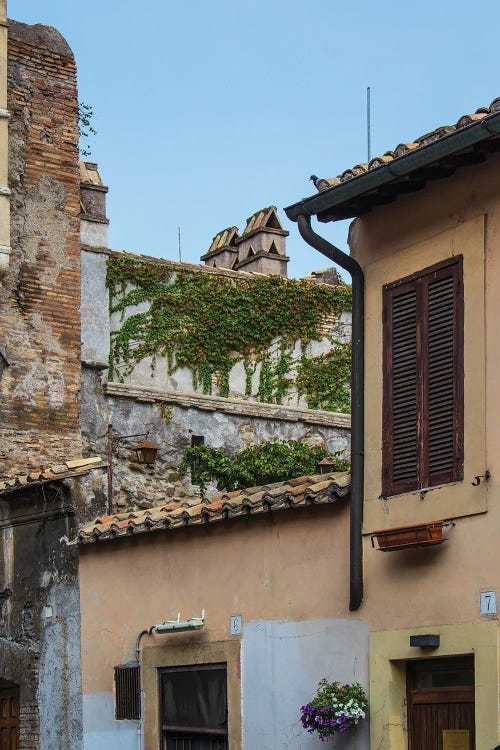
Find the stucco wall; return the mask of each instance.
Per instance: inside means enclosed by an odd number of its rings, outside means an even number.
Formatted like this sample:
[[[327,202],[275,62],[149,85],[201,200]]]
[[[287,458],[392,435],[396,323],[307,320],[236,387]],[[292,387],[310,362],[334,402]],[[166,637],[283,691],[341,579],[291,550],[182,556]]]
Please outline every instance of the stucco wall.
[[[369,621],[369,628],[387,636],[376,641],[372,664],[381,665],[391,659],[420,658],[431,655],[420,649],[408,649],[409,635],[430,628],[442,637],[441,645],[431,656],[478,652],[483,645],[483,630],[491,618],[497,634],[497,617],[480,616],[479,599],[481,590],[500,590],[500,555],[496,535],[500,522],[499,455],[500,430],[495,407],[499,397],[498,292],[500,281],[500,200],[498,194],[499,156],[492,155],[481,165],[460,170],[453,177],[429,183],[426,189],[402,198],[355,221],[350,230],[350,247],[366,272],[366,346],[367,376],[365,385],[366,415],[365,531],[448,518],[457,522],[446,534],[448,541],[438,548],[384,553],[372,549],[369,536],[364,539],[365,598],[361,613]],[[465,364],[464,482],[381,500],[382,384],[382,285],[457,254],[464,255]],[[487,695],[476,690],[476,715],[489,715],[493,721],[478,724],[477,747],[492,747],[498,740],[498,712],[492,716],[488,701],[496,701],[498,693],[498,658],[493,650],[490,655],[493,673]],[[391,731],[376,726],[371,742],[384,750],[401,750],[407,743],[403,669],[397,709],[391,715]],[[379,705],[396,706],[395,687],[376,674],[371,690]],[[476,474],[483,474],[488,467],[492,478],[476,487],[471,484]],[[467,629],[466,645],[459,634]],[[386,651],[377,649],[382,641]]]
[[[145,637],[141,643],[149,665],[157,648],[173,655],[190,643],[194,649],[229,641],[229,616],[241,613],[244,622],[241,640],[241,684],[243,747],[270,750],[280,747],[308,750],[321,745],[300,727],[300,707],[313,696],[320,678],[359,680],[367,686],[368,631],[358,616],[348,613],[347,505],[341,500],[337,505],[271,514],[261,519],[243,518],[211,526],[155,534],[81,548],[82,662],[85,750],[121,747],[120,742],[132,743],[136,723],[113,721],[113,667],[133,658],[136,635],[145,627],[168,618],[196,616],[206,609],[206,628],[201,632]],[[366,728],[340,747],[367,748]],[[153,730],[146,719],[146,748],[156,746],[147,742]],[[240,711],[239,704],[229,706],[229,711]]]
[[[108,291],[105,286],[107,260],[111,252],[100,248],[91,249],[87,247],[82,250],[82,361],[87,362],[108,362],[110,350],[109,333],[120,329],[128,318],[135,314],[149,309],[149,303],[142,303],[128,308],[124,313],[118,312],[109,315],[109,304]],[[135,364],[130,374],[125,374],[123,382],[129,385],[148,385],[152,388],[184,393],[203,393],[202,384],[194,384],[192,371],[186,367],[180,367],[171,374],[166,357],[157,357],[153,363],[153,357],[147,357]],[[320,340],[310,342],[303,349],[300,340],[296,343],[293,353],[293,362],[287,377],[294,381],[296,367],[302,356],[309,358],[316,357],[331,350],[332,338],[341,342],[349,341],[351,332],[351,312],[346,310],[339,317],[332,315],[325,319]],[[259,382],[261,363],[257,363],[252,379],[252,396],[246,395],[246,373],[242,362],[238,362],[232,369],[229,376],[229,396],[256,401]],[[284,405],[307,407],[305,395],[299,398],[293,382],[283,400]],[[277,361],[280,351],[280,339],[276,338],[269,350],[272,359]],[[206,268],[172,262],[172,269],[197,270]],[[237,279],[238,273],[224,269],[216,272]],[[153,259],[136,256],[137,260],[150,263]],[[119,253],[114,252],[111,256],[120,257]],[[214,381],[214,395],[218,392]]]

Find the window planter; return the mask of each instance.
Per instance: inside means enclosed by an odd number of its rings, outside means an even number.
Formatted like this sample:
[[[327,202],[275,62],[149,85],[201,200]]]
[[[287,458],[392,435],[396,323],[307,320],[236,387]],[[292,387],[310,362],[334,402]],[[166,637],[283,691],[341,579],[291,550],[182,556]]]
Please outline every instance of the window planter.
[[[441,521],[434,521],[434,522],[374,531],[371,535],[372,546],[376,549],[383,551],[393,551],[423,547],[435,546],[441,544],[447,540],[443,535],[443,527],[454,526],[454,523]]]

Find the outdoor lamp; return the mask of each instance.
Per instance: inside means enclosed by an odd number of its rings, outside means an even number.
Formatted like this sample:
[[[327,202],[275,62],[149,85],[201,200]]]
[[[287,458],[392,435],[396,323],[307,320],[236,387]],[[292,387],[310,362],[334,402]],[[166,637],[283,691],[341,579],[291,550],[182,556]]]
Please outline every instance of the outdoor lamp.
[[[334,470],[334,466],[335,466],[334,462],[327,458],[323,458],[317,465],[318,470],[321,475],[330,473]]]
[[[132,450],[136,451],[137,458],[139,463],[144,464],[151,465],[155,463],[156,456],[159,449],[159,446],[149,441],[144,441],[132,447]]]

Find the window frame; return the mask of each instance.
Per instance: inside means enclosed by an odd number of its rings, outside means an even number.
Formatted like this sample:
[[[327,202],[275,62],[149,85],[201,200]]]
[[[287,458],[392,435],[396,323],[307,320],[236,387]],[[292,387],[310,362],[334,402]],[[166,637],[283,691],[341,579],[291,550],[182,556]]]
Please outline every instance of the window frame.
[[[181,740],[195,740],[201,736],[214,741],[219,748],[223,742],[228,747],[229,736],[228,717],[228,697],[227,690],[228,668],[227,662],[204,662],[198,663],[179,665],[165,666],[158,669],[159,691],[160,723],[161,748],[167,748],[169,735],[173,740],[177,739],[177,735],[186,735]],[[166,673],[179,672],[191,672],[202,671],[221,670],[224,669],[226,684],[226,703],[225,707],[226,725],[224,729],[195,727],[191,725],[181,726],[168,725],[164,720],[163,713],[163,696],[162,675]]]
[[[382,498],[426,489],[463,480],[464,450],[464,305],[463,282],[463,255],[457,255],[432,265],[410,275],[383,286],[383,348],[382,367],[383,371],[382,424]],[[428,291],[430,283],[452,276],[454,285],[453,308],[453,380],[454,398],[453,405],[454,453],[453,470],[429,475],[429,429],[428,417],[429,405],[428,360],[427,356],[429,315],[428,310]],[[393,481],[392,470],[394,456],[393,441],[393,338],[392,318],[393,302],[397,296],[414,289],[416,293],[416,415],[415,425],[416,439],[416,479]]]

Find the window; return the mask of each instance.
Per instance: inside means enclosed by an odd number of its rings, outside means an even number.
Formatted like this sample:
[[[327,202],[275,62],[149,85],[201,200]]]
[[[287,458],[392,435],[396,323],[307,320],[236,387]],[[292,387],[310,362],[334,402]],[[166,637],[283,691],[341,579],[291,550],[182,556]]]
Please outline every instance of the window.
[[[458,256],[406,278],[385,286],[383,292],[384,348],[383,431],[383,461],[382,494],[387,496],[461,480],[463,476],[463,304],[462,257]]]
[[[162,750],[228,750],[227,696],[227,679],[225,663],[173,667],[160,669]]]

